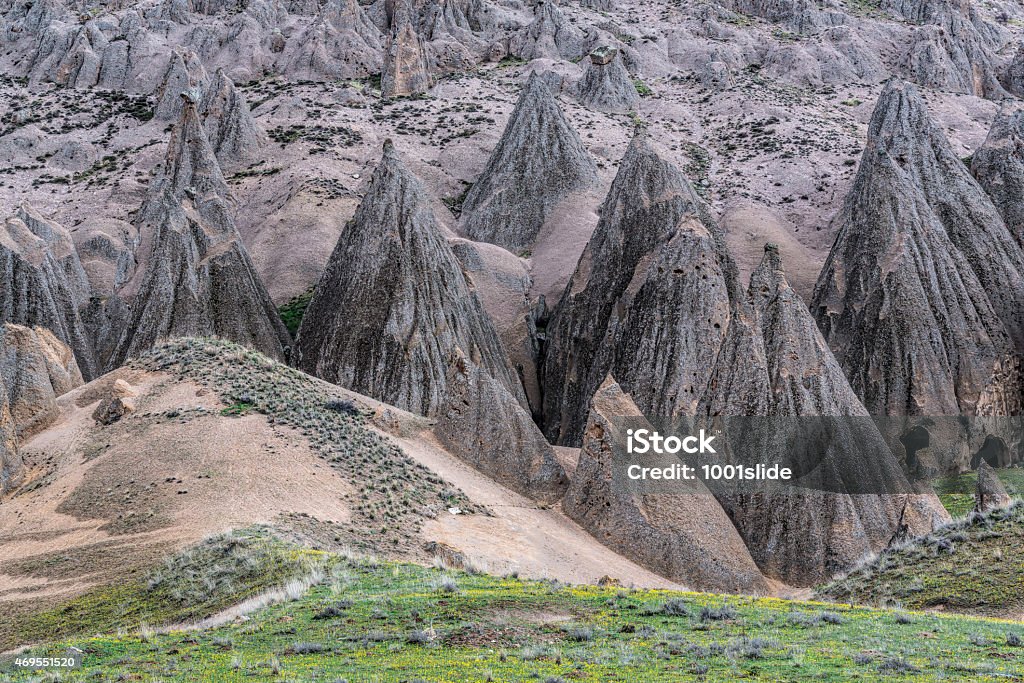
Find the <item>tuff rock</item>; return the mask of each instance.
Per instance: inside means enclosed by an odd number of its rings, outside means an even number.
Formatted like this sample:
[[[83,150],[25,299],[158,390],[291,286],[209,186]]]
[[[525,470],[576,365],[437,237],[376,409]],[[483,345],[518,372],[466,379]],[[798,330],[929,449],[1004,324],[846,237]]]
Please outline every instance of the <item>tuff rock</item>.
[[[448,450],[485,474],[534,500],[553,502],[562,497],[569,483],[565,471],[529,413],[506,388],[488,373],[469,361],[456,346],[450,358],[446,381],[447,393],[438,412],[435,433]]]
[[[437,415],[447,393],[448,358],[457,350],[501,384],[524,407],[526,399],[492,324],[443,235],[420,181],[407,169],[389,139],[368,190],[350,224],[343,231],[311,299],[298,332],[297,365],[308,373],[406,410],[425,415]]]
[[[995,208],[930,118],[914,87],[892,79],[883,90],[870,123],[867,143],[854,184],[833,224],[837,237],[816,284],[811,309],[856,392],[872,414],[905,415],[1012,414],[1019,410],[1020,398],[1014,340],[1019,344],[1022,332],[1024,255]],[[998,406],[988,399],[993,396],[1002,397]]]
[[[584,34],[574,26],[562,12],[555,0],[538,0],[534,6],[534,20],[513,38],[511,52],[522,59],[529,60],[541,58],[575,60],[584,55]]]
[[[975,493],[975,511],[983,513],[1010,505],[1013,500],[993,468],[986,462],[982,461],[977,469],[977,481]]]
[[[19,452],[14,424],[7,400],[7,391],[0,376],[0,497],[21,483],[23,476],[24,464]]]
[[[198,93],[200,97],[209,86],[210,79],[198,55],[193,50],[182,48],[175,48],[171,53],[162,81],[155,94],[157,101],[154,112],[156,118],[171,121],[180,119],[183,109],[183,93]]]
[[[634,110],[639,103],[640,97],[632,80],[622,61],[619,51],[614,48],[604,47],[592,52],[582,78],[577,87],[577,98],[586,106],[594,110],[616,113],[622,113]]]
[[[382,94],[386,97],[406,96],[426,92],[431,86],[431,77],[427,60],[427,56],[414,24],[415,12],[410,0],[400,0],[397,4],[391,20],[390,34],[386,48],[381,84]]]
[[[981,186],[990,198],[1002,217],[1008,229],[1015,237],[1020,245],[1024,245],[1024,104],[1007,99],[995,119],[984,144],[973,155],[971,170]]]
[[[218,69],[212,83],[206,88],[199,110],[204,120],[204,126],[208,140],[221,167],[228,168],[245,166],[259,158],[261,151],[267,144],[267,136],[254,120],[245,99],[222,69]]]
[[[589,187],[596,182],[596,167],[578,134],[569,123],[541,77],[534,73],[526,84],[501,138],[481,175],[467,195],[463,207],[462,232],[471,239],[496,244],[516,253],[528,248],[540,232],[553,208],[569,195]]]
[[[580,444],[590,399],[608,374],[612,374],[645,414],[672,415],[692,413],[702,393],[728,324],[730,283],[735,270],[699,197],[681,172],[654,151],[643,132],[637,134],[628,148],[601,211],[601,218],[548,325],[543,377],[545,433],[554,444],[573,445]]]
[[[173,129],[162,172],[140,212],[141,262],[135,275],[122,291],[131,308],[129,321],[107,366],[112,369],[149,349],[160,339],[177,336],[218,336],[255,349],[275,359],[284,360],[291,340],[251,261],[230,216],[227,188],[195,107],[196,102],[185,97],[181,118]]]
[[[674,493],[631,491],[615,471],[615,444],[625,442],[621,418],[639,418],[643,414],[610,375],[593,396],[577,467],[562,504],[564,512],[605,545],[659,574],[696,590],[755,593],[768,592],[767,583],[729,518],[712,494],[698,482]]]

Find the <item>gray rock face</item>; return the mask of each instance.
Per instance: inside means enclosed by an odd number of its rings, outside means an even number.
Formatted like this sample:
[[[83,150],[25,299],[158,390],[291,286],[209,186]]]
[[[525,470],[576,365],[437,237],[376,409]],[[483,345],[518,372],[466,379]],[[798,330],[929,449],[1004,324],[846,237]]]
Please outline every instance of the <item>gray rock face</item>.
[[[1002,74],[1000,80],[1004,88],[1013,95],[1019,98],[1024,98],[1024,43],[1017,50],[1013,58]]]
[[[69,233],[61,226],[46,219],[24,203],[6,222],[0,233],[0,321],[49,329],[63,342],[72,348],[86,378],[96,377],[97,368],[93,349],[83,324],[81,312],[89,304],[89,284]]]
[[[972,4],[948,0],[883,0],[880,7],[891,10],[911,23],[920,25],[912,33],[902,58],[902,68],[914,82],[927,87],[997,99],[1006,94],[998,79],[998,71],[992,50],[1000,48],[1005,40],[1004,30],[984,19]]]
[[[979,512],[986,512],[1011,505],[1013,499],[1009,494],[994,470],[988,463],[983,461],[977,468],[978,478],[975,493],[975,510]]]
[[[425,415],[437,415],[447,393],[448,358],[457,350],[492,376],[523,406],[527,404],[520,384],[510,366],[496,332],[445,239],[420,182],[406,168],[389,140],[370,186],[351,223],[343,231],[315,291],[300,327],[296,346],[298,367],[309,373],[406,410]]]
[[[713,495],[701,485],[675,495],[664,493],[645,493],[617,490],[621,483],[613,480],[613,442],[625,438],[615,432],[620,428],[616,418],[641,416],[641,412],[610,376],[594,395],[585,431],[579,461],[563,503],[564,512],[605,545],[664,576],[698,590],[753,593],[768,592],[768,586],[732,523]]]
[[[578,134],[571,126],[540,76],[533,74],[527,83],[499,142],[480,177],[468,193],[463,206],[462,232],[471,239],[500,245],[516,254],[529,247],[540,232],[553,208],[570,194],[583,190],[596,182],[597,171]]]
[[[1009,230],[1020,244],[1024,245],[1024,105],[1008,99],[1001,108],[983,145],[973,155],[971,170],[981,186],[992,200]]]
[[[359,78],[382,72],[382,37],[380,31],[367,16],[357,0],[328,0],[315,18],[301,34],[288,40],[281,53],[281,70],[297,78],[315,79],[330,78]]]
[[[156,92],[157,103],[154,112],[155,117],[162,120],[172,121],[181,118],[183,107],[182,93],[204,93],[209,86],[210,79],[198,55],[192,50],[177,47],[172,52],[161,83]]]
[[[83,384],[83,378],[71,350],[47,330],[39,327],[32,328],[6,323],[0,327],[0,386],[6,390],[2,400],[8,406],[18,442],[22,442],[53,423],[59,414],[56,398]]]
[[[0,377],[0,497],[16,486],[22,481],[24,464],[18,451],[17,442],[13,420],[6,397],[7,392]]]
[[[511,53],[523,59],[528,60],[544,58],[574,60],[584,55],[584,45],[585,39],[583,33],[572,24],[559,8],[555,0],[538,0],[534,7],[534,20],[512,39]]]
[[[993,205],[929,117],[914,87],[891,80],[883,91],[869,127],[869,136],[854,185],[835,220],[837,239],[816,284],[812,306],[819,325],[859,396],[872,414],[903,415],[985,414],[1018,410],[1020,400],[1013,369],[1017,367],[1012,340],[1021,340],[1023,254]],[[1010,398],[1012,405],[992,406],[984,397],[996,395]]]
[[[192,100],[185,98],[181,120],[174,126],[162,175],[154,184],[152,193],[140,211],[143,261],[135,275],[121,293],[130,301],[131,317],[107,366],[112,369],[152,347],[159,339],[177,336],[218,336],[258,350],[275,359],[284,360],[291,339],[255,270],[233,222],[227,204],[228,191]]]
[[[580,444],[590,398],[610,372],[645,414],[672,415],[692,413],[704,389],[729,321],[729,291],[735,270],[702,203],[684,176],[651,148],[644,134],[639,132],[628,149],[601,212],[601,219],[550,321],[543,376],[545,433],[552,442],[567,445]]]
[[[589,63],[578,85],[577,98],[585,105],[595,110],[616,113],[624,113],[635,109],[639,103],[640,98],[635,86],[627,71],[617,49],[604,47],[591,53]]]
[[[401,0],[397,5],[392,17],[389,40],[386,46],[384,64],[381,82],[382,94],[386,97],[406,96],[425,92],[430,88],[432,80],[429,70],[426,53],[414,24],[415,12],[410,0]]]
[[[552,448],[547,442],[528,412],[504,386],[469,360],[456,348],[450,360],[446,381],[447,393],[439,411],[435,433],[448,450],[472,465],[476,469],[530,498],[553,503],[563,496],[568,484],[568,479]]]
[[[833,429],[847,430],[832,437],[826,452],[810,454],[814,462],[798,463],[797,471],[806,472],[804,488],[793,490],[767,490],[718,496],[762,572],[792,585],[812,585],[851,567],[865,556],[885,548],[900,523],[908,526],[912,534],[928,533],[938,523],[949,519],[934,494],[847,494],[842,491],[907,492],[908,486],[901,467],[870,420],[858,419],[834,422]],[[864,419],[868,413],[858,399],[804,304],[787,282],[777,248],[769,244],[762,262],[752,275],[747,297],[736,301],[727,339],[699,411],[708,416],[746,415],[792,417],[815,416],[847,416]],[[776,443],[759,443],[758,453],[788,453],[792,447],[785,435]],[[725,443],[744,438],[745,434],[734,434]]]
[[[254,120],[243,95],[238,91],[222,69],[218,69],[212,83],[207,87],[199,108],[202,116],[207,137],[218,161],[222,168],[229,168],[245,166],[259,158],[261,151],[267,144],[267,136]]]

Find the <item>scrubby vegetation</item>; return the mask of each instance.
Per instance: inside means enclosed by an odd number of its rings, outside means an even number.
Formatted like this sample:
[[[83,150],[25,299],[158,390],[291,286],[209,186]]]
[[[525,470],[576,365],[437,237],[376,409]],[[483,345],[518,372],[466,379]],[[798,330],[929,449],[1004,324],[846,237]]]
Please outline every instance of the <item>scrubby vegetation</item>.
[[[564,585],[551,581],[528,581],[379,561],[366,556],[329,554],[293,549],[296,558],[314,557],[316,577],[271,599],[250,601],[255,609],[214,627],[199,630],[139,628],[140,605],[165,582],[202,601],[208,597],[199,578],[222,561],[224,538],[168,562],[158,572],[158,586],[125,593],[122,605],[132,617],[122,622],[128,633],[73,639],[35,648],[22,656],[61,654],[70,644],[85,652],[85,668],[62,674],[62,680],[261,681],[338,680],[361,681],[781,681],[916,680],[991,681],[1012,679],[1020,670],[1022,625],[1003,622],[769,599]],[[31,680],[30,672],[17,672],[12,680]],[[257,545],[269,542],[262,534],[255,536]]]
[[[915,609],[939,607],[953,611],[990,615],[1019,615],[1024,609],[1024,503],[1018,503],[1008,509],[996,510],[986,514],[973,513],[925,537],[883,552],[878,558],[846,576],[823,587],[819,592],[824,599],[863,604],[899,606]]]
[[[278,309],[283,322],[291,334],[293,338],[295,337],[306,309],[308,306],[313,294],[313,289],[311,288],[290,300]]]
[[[362,550],[384,553],[414,551],[423,521],[453,506],[468,514],[485,511],[427,468],[408,457],[399,447],[367,427],[366,418],[339,389],[252,351],[223,340],[175,339],[167,342],[132,363],[149,370],[159,371],[206,386],[217,393],[226,406],[223,415],[262,413],[270,423],[295,428],[307,438],[311,446],[346,479],[358,487],[347,503],[353,512],[352,523],[340,531],[342,541]]]

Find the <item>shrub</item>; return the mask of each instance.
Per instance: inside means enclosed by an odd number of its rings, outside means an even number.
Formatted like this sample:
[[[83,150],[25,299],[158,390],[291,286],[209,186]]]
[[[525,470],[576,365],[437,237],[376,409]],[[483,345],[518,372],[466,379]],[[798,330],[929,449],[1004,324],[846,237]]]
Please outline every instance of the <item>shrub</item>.
[[[713,621],[719,621],[730,620],[736,618],[737,614],[734,608],[728,605],[724,605],[719,607],[704,606],[700,613],[700,619],[702,622]]]
[[[689,612],[687,608],[686,603],[683,599],[676,598],[667,601],[662,605],[661,612],[667,616],[673,616],[684,617],[689,616]]]

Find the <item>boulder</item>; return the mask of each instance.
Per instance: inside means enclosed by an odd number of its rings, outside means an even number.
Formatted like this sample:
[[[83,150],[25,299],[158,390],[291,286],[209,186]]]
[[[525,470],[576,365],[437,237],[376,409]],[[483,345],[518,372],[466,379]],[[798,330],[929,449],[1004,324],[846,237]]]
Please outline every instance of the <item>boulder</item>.
[[[992,510],[1009,506],[1013,501],[994,469],[988,463],[983,461],[977,468],[977,483],[975,493],[975,511],[984,513]]]

